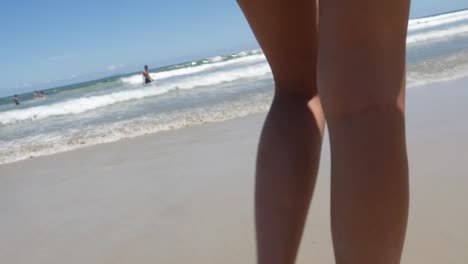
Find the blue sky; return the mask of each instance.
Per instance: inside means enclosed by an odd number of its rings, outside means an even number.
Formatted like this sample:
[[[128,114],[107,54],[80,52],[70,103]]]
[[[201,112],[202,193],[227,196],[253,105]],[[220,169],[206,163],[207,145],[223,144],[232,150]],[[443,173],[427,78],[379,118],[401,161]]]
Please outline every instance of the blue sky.
[[[135,71],[145,64],[155,67],[188,60],[259,47],[235,1],[229,0],[209,0],[123,1],[91,0],[60,1],[44,0],[40,1],[4,0],[0,12],[0,96],[29,91],[121,73]],[[419,17],[468,7],[468,0],[412,0],[411,17]]]

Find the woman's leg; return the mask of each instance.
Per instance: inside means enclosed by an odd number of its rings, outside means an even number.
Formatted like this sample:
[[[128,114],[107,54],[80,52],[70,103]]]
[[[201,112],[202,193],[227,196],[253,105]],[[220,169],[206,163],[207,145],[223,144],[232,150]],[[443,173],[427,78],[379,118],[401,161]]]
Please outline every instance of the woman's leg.
[[[239,0],[239,4],[252,28],[256,37],[266,56],[272,70],[276,87],[274,99],[266,120],[259,143],[256,173],[256,192],[255,199],[258,264],[294,263],[315,182],[319,161],[324,119],[317,93],[316,81],[317,30],[315,1],[306,0]]]
[[[319,90],[328,124],[330,136],[332,160],[331,200],[332,232],[336,260],[336,264],[396,264],[400,262],[406,229],[408,210],[408,173],[405,134],[404,99],[405,87],[405,50],[409,0],[355,0],[321,0],[320,5],[320,37],[318,65]]]

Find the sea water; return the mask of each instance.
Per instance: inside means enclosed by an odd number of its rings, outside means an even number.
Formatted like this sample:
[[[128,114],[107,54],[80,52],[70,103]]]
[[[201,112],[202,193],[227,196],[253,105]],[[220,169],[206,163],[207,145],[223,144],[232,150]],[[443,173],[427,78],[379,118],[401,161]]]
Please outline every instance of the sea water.
[[[133,73],[117,76],[45,90],[48,98],[41,100],[34,99],[31,93],[19,95],[21,106],[14,105],[11,97],[0,98],[0,164],[21,160],[31,157],[52,154],[84,147],[162,131],[172,130],[209,122],[215,122],[267,111],[273,95],[273,82],[270,69],[261,50],[250,50],[233,54],[229,54],[171,65],[151,70],[154,82],[144,85],[141,73]],[[409,20],[407,47],[407,86],[410,89],[423,86],[427,84],[460,78],[468,75],[468,10],[454,12]]]

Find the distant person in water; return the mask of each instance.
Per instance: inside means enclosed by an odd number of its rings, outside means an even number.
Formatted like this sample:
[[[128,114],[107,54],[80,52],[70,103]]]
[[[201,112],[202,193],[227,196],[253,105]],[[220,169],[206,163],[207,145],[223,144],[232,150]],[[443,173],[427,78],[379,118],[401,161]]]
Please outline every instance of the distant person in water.
[[[149,73],[148,67],[146,64],[144,67],[144,70],[142,74],[143,74],[144,82],[146,84],[147,84],[153,81],[153,80]]]
[[[13,100],[16,105],[20,105],[20,103],[19,99],[17,95],[14,95]]]
[[[43,91],[37,92],[39,91],[35,91],[33,94],[33,98],[36,99],[45,99],[46,97],[45,93]]]

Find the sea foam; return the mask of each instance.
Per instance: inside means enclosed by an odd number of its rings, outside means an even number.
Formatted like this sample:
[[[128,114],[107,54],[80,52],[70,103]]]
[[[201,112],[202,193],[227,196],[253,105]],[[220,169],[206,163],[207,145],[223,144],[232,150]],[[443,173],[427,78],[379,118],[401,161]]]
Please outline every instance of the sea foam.
[[[267,63],[263,62],[239,68],[223,71],[217,71],[205,74],[201,74],[154,84],[137,88],[133,88],[108,94],[77,98],[61,102],[22,109],[13,110],[2,112],[0,116],[0,124],[6,125],[15,122],[28,120],[32,121],[60,115],[77,114],[118,103],[160,95],[175,89],[191,89],[203,86],[211,86],[226,82],[230,82],[242,79],[263,76],[270,73],[270,69]]]
[[[428,17],[415,19],[411,19],[408,24],[408,29],[411,31],[416,30],[420,30],[439,26],[457,22],[465,20],[468,20],[468,10],[464,10],[462,11],[454,12],[452,13],[439,15]]]

